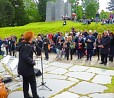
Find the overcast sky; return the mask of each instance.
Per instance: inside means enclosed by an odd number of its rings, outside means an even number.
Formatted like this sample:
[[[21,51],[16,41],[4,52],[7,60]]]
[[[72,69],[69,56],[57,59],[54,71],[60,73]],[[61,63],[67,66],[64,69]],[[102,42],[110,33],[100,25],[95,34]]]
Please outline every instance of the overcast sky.
[[[111,0],[99,0],[100,6],[100,11],[102,10],[109,11],[105,8],[109,5],[106,4]],[[66,1],[68,0],[63,0]]]

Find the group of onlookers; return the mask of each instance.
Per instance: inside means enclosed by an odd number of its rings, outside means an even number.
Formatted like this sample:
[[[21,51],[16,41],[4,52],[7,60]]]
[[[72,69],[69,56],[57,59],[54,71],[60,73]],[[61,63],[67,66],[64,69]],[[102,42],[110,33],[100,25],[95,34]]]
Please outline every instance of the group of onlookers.
[[[48,60],[49,58],[49,53],[52,52],[57,54],[56,58],[59,60],[63,57],[69,60],[70,57],[71,61],[73,59],[73,55],[77,55],[77,58],[80,59],[86,55],[87,56],[86,60],[90,60],[91,62],[93,54],[94,55],[97,55],[99,61],[101,58],[101,64],[107,64],[107,59],[109,56],[109,60],[112,61],[113,61],[114,53],[114,34],[108,30],[109,31],[105,31],[102,33],[98,33],[96,30],[92,31],[93,30],[86,31],[88,30],[80,31],[76,31],[74,30],[76,29],[72,28],[70,33],[66,32],[64,35],[62,32],[58,32],[55,34],[50,33],[45,36],[43,34],[39,34],[35,37],[33,42],[31,44],[32,47],[34,52],[37,56],[41,56],[41,53],[44,52],[45,54],[45,60]],[[11,55],[15,56],[15,52],[16,46],[19,42],[23,42],[24,39],[22,34],[21,37],[18,42],[16,36],[12,36],[4,39],[5,40],[0,40],[0,47],[3,46],[6,50],[6,55],[10,54]],[[0,49],[0,53],[2,54],[1,47]]]

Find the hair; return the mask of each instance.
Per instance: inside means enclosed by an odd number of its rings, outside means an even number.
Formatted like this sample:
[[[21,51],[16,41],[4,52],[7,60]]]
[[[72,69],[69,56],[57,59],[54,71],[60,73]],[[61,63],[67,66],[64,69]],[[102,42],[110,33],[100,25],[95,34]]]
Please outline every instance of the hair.
[[[102,34],[98,34],[97,39],[101,38],[100,39],[102,38]]]
[[[24,33],[24,40],[27,42],[29,42],[31,39],[32,38],[34,37],[34,33],[32,31],[28,31]]]

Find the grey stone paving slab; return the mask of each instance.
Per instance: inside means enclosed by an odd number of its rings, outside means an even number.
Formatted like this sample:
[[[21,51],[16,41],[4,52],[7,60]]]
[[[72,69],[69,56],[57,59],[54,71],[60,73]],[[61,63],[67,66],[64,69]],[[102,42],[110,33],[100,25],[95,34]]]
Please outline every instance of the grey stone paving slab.
[[[4,72],[5,70],[0,62],[0,73]]]
[[[10,94],[9,94],[8,98],[24,98],[23,95],[23,91],[18,91],[14,92]]]
[[[75,82],[79,82],[79,80],[74,78],[68,78],[69,81]]]
[[[91,97],[83,96],[81,97],[79,98],[89,98]]]
[[[75,93],[84,95],[92,93],[101,92],[102,92],[108,88],[106,87],[98,84],[86,82],[81,82],[79,83],[75,86],[68,90]]]
[[[89,81],[95,74],[94,73],[82,72],[70,72],[66,74],[65,75],[76,78],[84,80],[88,80]]]
[[[53,79],[64,79],[64,80],[68,77],[66,76],[58,75],[50,74],[46,74],[48,73],[44,74],[44,78]]]
[[[102,94],[94,93],[96,94],[91,94],[90,97],[95,98],[114,98],[114,94],[110,93],[106,93]]]
[[[74,66],[70,68],[69,71],[75,71],[73,72],[80,71],[85,71],[91,67],[79,66]]]
[[[109,70],[97,68],[91,68],[86,71],[88,72],[99,74],[104,75],[109,75],[113,76],[114,75],[114,71],[113,70]]]
[[[54,63],[50,63],[50,65],[63,68],[68,68],[72,66],[72,64],[69,64],[57,62],[52,62]]]
[[[12,85],[11,85],[8,86],[8,90],[9,88],[12,92],[13,91],[21,87],[22,87],[22,83],[16,83]]]
[[[95,76],[95,77],[92,81],[92,82],[102,84],[110,84],[111,82],[112,77],[108,76],[99,75]]]
[[[48,72],[52,71],[58,68],[59,67],[50,66],[44,69],[46,70],[44,71]]]
[[[42,86],[38,88],[37,87],[38,92],[41,97],[44,96],[45,98],[49,98],[51,96],[56,94],[64,89],[69,87],[70,86],[74,84],[74,82],[67,81],[65,80],[51,79],[45,79],[44,81],[46,82],[46,86],[47,86],[51,89],[53,90],[51,91],[50,92],[47,88],[43,87],[44,89],[45,90],[41,90],[42,88]],[[38,83],[38,85],[39,85],[39,84]]]
[[[58,68],[58,69],[51,71],[50,73],[61,75],[62,74],[66,74],[64,73],[69,72],[67,70],[62,68]]]
[[[68,92],[64,92],[61,94],[59,94],[54,97],[55,98],[79,98],[79,95],[72,93]]]

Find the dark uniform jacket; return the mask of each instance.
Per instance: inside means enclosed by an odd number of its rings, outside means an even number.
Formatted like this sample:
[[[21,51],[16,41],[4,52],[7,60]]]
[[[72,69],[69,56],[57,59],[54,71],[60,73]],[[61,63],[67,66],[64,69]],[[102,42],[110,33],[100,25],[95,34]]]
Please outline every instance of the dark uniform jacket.
[[[87,43],[87,49],[93,49],[94,47],[95,37],[93,36],[90,37],[89,34],[86,38],[86,40],[85,42]],[[88,42],[87,40],[90,39],[91,41],[92,42]]]
[[[101,54],[108,54],[109,53],[110,41],[110,37],[108,36],[104,37],[102,37],[100,45],[103,45],[104,47],[105,48],[101,48]]]
[[[31,43],[26,42],[22,42],[18,44],[17,49],[19,52],[19,56],[18,69],[18,74],[25,76],[30,76],[34,75],[34,70],[33,66],[35,65],[35,61],[33,59],[33,50],[30,44]]]

